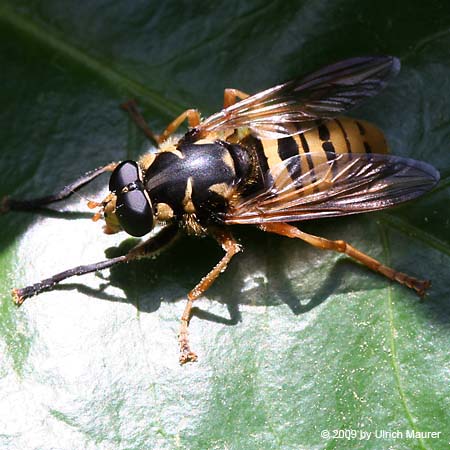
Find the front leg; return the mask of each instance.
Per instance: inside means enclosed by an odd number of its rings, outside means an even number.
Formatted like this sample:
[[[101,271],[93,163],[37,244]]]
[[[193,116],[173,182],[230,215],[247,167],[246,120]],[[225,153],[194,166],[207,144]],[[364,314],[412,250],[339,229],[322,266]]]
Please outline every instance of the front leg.
[[[16,199],[6,196],[1,200],[0,209],[0,213],[5,213],[12,210],[15,211],[33,211],[56,202],[58,202],[66,199],[84,186],[88,184],[100,175],[106,172],[112,172],[117,167],[118,163],[113,162],[88,172],[73,182],[53,194],[47,196],[25,200]]]
[[[54,275],[35,284],[18,289],[16,288],[12,290],[12,294],[15,304],[19,306],[28,298],[37,295],[41,292],[51,290],[55,285],[68,278],[98,271],[111,267],[120,263],[127,262],[145,257],[149,257],[159,252],[173,241],[178,234],[178,227],[174,224],[161,230],[158,234],[133,248],[125,255],[120,256],[102,261],[92,264],[79,266]]]
[[[235,240],[229,231],[222,229],[218,230],[213,230],[212,234],[225,251],[226,253],[216,266],[188,293],[188,300],[185,309],[181,318],[181,323],[179,335],[180,353],[180,363],[183,364],[197,360],[197,355],[190,349],[188,333],[188,329],[193,302],[201,296],[213,283],[217,278],[226,268],[233,256],[241,250],[240,246]]]

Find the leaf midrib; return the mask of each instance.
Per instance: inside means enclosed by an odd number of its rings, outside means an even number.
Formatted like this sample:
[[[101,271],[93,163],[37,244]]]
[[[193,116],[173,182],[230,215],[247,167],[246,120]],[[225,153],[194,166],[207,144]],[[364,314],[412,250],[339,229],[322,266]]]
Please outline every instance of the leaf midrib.
[[[388,319],[389,335],[390,358],[395,380],[401,403],[408,421],[412,429],[416,432],[419,430],[413,417],[408,405],[406,394],[404,390],[400,374],[400,367],[398,359],[397,347],[395,337],[394,307],[392,286],[390,282],[386,287],[387,291],[386,306]],[[383,226],[379,225],[380,240],[385,254],[385,259],[388,265],[390,265],[390,247],[388,238]],[[427,448],[422,438],[417,438],[420,448],[426,450]]]

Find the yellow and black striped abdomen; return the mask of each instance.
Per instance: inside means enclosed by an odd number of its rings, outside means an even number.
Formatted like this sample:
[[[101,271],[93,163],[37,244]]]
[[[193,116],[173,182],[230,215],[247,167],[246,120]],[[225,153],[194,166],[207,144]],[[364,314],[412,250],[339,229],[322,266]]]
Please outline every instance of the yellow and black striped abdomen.
[[[344,117],[340,117],[326,122],[302,134],[276,140],[266,139],[261,140],[264,162],[268,169],[272,170],[281,163],[289,158],[299,155],[305,156],[301,162],[301,168],[297,165],[291,170],[288,163],[285,168],[286,176],[292,179],[296,179],[307,172],[311,172],[312,178],[310,182],[314,183],[314,168],[320,164],[330,159],[334,159],[334,154],[353,153],[388,153],[388,147],[384,135],[381,130],[372,124],[362,120]],[[282,184],[286,183],[286,177],[278,177],[278,182]]]
[[[362,120],[343,117],[330,120],[323,124],[302,134],[277,140],[263,139],[261,143],[270,168],[292,156],[313,153],[313,161],[314,165],[328,158],[325,152],[338,154],[345,153],[388,153],[388,147],[384,135],[380,129],[371,123]]]
[[[303,139],[299,139],[303,150],[315,152],[322,150],[339,153],[388,153],[387,144],[384,135],[379,128],[368,122],[360,120],[345,117],[341,117],[327,122],[314,129],[308,131],[303,134]]]

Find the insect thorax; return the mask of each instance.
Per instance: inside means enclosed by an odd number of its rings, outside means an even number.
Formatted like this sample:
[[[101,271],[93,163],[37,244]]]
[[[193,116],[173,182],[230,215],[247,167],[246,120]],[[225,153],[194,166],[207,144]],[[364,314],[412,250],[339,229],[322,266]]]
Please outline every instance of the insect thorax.
[[[159,222],[177,221],[185,228],[188,233],[197,235],[204,234],[209,225],[221,223],[221,218],[228,208],[233,196],[236,192],[236,187],[249,167],[248,157],[245,151],[238,145],[230,144],[222,141],[206,142],[199,141],[195,143],[183,143],[177,147],[168,148],[158,153],[149,161],[150,165],[145,168],[144,184],[149,194],[156,213],[156,217]]]

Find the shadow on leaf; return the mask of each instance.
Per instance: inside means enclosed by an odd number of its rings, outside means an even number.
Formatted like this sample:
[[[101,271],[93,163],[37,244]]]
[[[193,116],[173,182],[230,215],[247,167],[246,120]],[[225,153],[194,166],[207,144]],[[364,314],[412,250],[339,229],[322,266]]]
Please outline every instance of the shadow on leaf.
[[[321,252],[300,242],[294,244],[289,240],[247,228],[240,228],[236,233],[245,250],[234,258],[227,270],[208,291],[206,296],[227,306],[230,318],[222,317],[196,307],[192,311],[198,318],[228,325],[235,325],[241,320],[240,305],[266,306],[287,305],[295,315],[303,314],[317,307],[333,295],[382,288],[390,283],[342,255],[338,260],[333,252]],[[96,274],[104,281],[97,290],[78,283],[67,283],[55,286],[55,290],[76,290],[90,297],[113,302],[119,301],[134,304],[139,311],[149,313],[157,311],[162,302],[184,301],[189,290],[217,263],[223,253],[213,240],[183,237],[156,258],[129,262],[112,267],[107,278],[101,271]],[[108,248],[105,252],[108,258],[124,254],[137,243],[138,239],[126,239],[117,247]],[[105,291],[110,286],[123,290],[125,297],[118,297]]]

